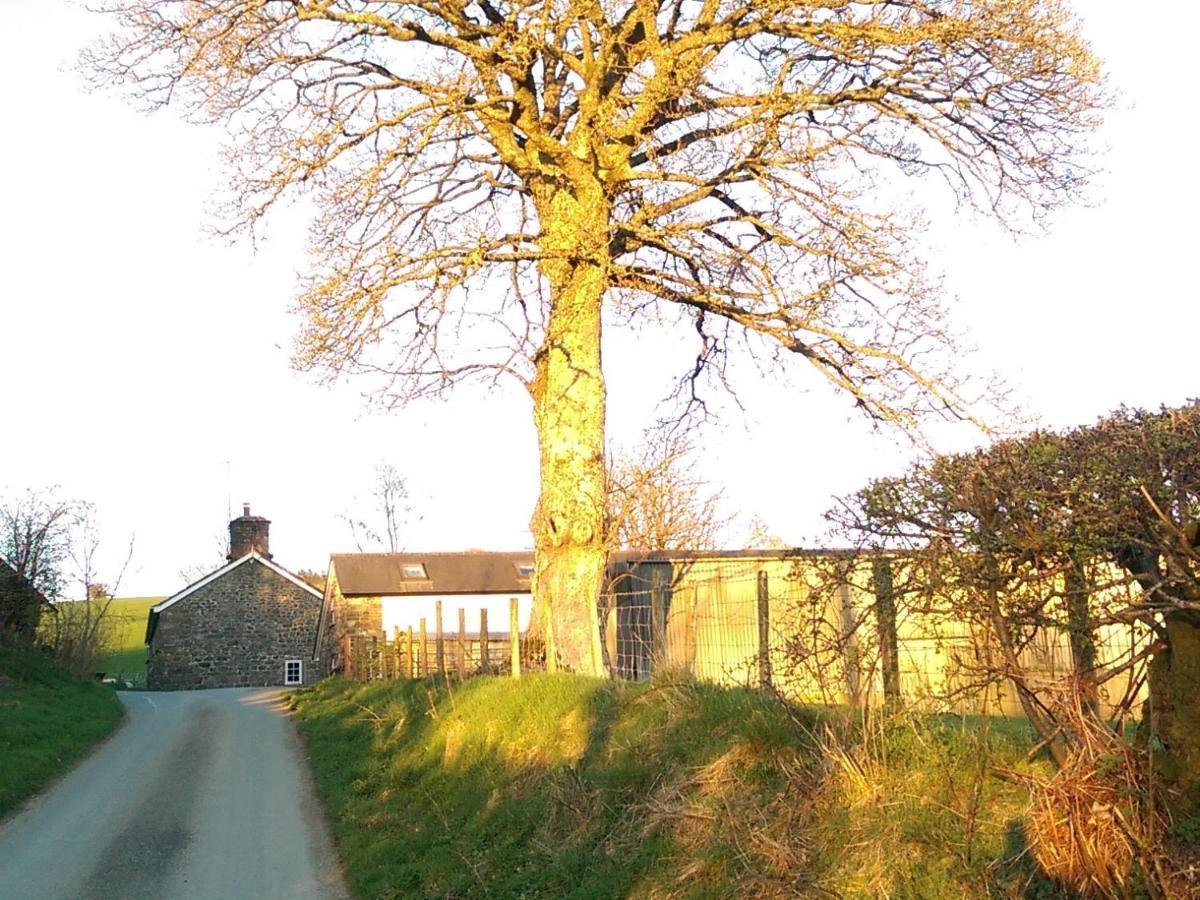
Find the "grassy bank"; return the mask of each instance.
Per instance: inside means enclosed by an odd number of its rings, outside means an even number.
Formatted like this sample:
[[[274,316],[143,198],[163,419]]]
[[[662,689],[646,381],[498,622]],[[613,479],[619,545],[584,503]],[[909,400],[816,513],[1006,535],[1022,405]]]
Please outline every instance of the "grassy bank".
[[[122,708],[111,688],[91,681],[77,679],[58,668],[43,654],[0,647],[0,817],[5,814],[44,785],[67,770],[97,742],[109,734],[121,720]]]
[[[320,789],[329,806],[349,882],[357,897],[633,898],[779,897],[830,892],[847,897],[1025,897],[1034,877],[1022,852],[1021,819],[1028,799],[1014,774],[1027,768],[1028,737],[1020,727],[990,728],[946,719],[907,724],[866,736],[830,717],[784,707],[758,694],[683,682],[628,685],[569,676],[532,676],[519,681],[480,678],[452,688],[426,681],[363,685],[332,679],[293,699]],[[1003,763],[1004,779],[982,760]]]

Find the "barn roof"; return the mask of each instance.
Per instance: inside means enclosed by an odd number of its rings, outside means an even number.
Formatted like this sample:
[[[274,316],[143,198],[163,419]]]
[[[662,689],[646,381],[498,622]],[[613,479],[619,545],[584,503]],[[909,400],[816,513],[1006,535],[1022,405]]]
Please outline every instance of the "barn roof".
[[[336,572],[339,589],[343,595],[454,594],[526,593],[530,591],[533,557],[533,551],[513,552],[378,553],[334,554],[330,563]]]

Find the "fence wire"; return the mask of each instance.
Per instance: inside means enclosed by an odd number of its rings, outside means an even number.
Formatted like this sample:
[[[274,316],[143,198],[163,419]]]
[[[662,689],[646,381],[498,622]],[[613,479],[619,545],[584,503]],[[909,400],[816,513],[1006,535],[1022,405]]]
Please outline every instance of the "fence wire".
[[[700,563],[684,568],[659,564],[639,565],[615,577],[601,597],[598,610],[604,665],[612,677],[642,682],[661,672],[675,672],[718,685],[762,687],[799,701],[854,704],[880,702],[885,692],[882,660],[872,612],[874,598],[848,584],[823,593],[789,566],[731,565],[727,559],[720,565]],[[375,635],[343,636],[337,665],[345,675],[365,679],[541,672],[548,668],[545,641],[519,628],[514,597],[511,618],[498,627],[463,630],[439,631],[428,623]],[[1020,711],[994,647],[978,629],[952,617],[901,611],[896,621],[899,692],[906,702],[963,712],[1012,714]],[[1074,661],[1066,629],[1044,628],[1019,653],[1023,675],[1044,686],[1071,676]],[[1147,636],[1134,627],[1101,628],[1096,635],[1097,657],[1106,667],[1134,657]],[[1101,689],[1104,706],[1128,705],[1145,688],[1135,665]],[[480,621],[477,611],[466,618]]]

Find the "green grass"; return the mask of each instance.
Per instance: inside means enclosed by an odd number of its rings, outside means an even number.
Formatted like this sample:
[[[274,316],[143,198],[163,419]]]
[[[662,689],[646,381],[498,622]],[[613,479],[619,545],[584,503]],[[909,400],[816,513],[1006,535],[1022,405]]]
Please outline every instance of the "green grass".
[[[996,778],[981,758],[1016,772],[1043,765],[1023,760],[1031,744],[1024,727],[942,719],[915,721],[865,736],[834,714],[787,708],[757,693],[680,681],[633,685],[562,675],[478,679],[451,688],[430,681],[359,684],[336,678],[292,696],[318,785],[329,808],[350,886],[356,897],[635,898],[763,898],[830,891],[845,897],[942,898],[1024,896],[1035,876],[1023,855],[1020,821],[1028,799],[1018,780]]]
[[[94,745],[114,729],[122,717],[122,708],[113,690],[96,682],[78,679],[57,668],[48,657],[38,652],[0,647],[0,817],[50,781],[66,771]]]
[[[108,675],[122,679],[138,685],[145,685],[146,648],[144,643],[148,614],[151,607],[166,598],[160,597],[143,597],[139,598],[117,598],[112,601],[106,614],[109,629],[105,635],[105,649],[100,658],[100,669]]]

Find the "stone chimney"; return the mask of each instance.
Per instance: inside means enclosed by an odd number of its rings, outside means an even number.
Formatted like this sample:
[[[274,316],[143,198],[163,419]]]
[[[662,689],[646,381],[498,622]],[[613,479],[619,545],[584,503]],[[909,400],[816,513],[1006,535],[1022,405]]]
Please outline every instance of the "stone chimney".
[[[229,525],[230,540],[228,560],[233,561],[243,557],[252,551],[266,558],[272,558],[269,549],[269,520],[259,516],[251,516],[250,507],[248,503],[244,505],[242,516],[231,521]]]

